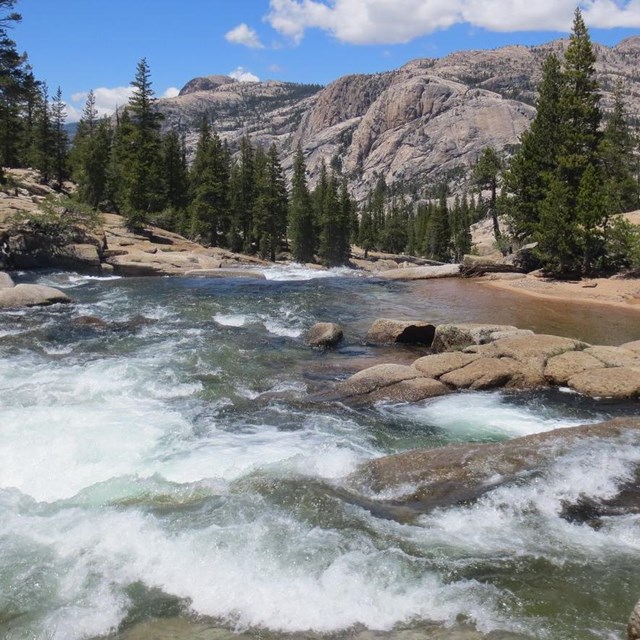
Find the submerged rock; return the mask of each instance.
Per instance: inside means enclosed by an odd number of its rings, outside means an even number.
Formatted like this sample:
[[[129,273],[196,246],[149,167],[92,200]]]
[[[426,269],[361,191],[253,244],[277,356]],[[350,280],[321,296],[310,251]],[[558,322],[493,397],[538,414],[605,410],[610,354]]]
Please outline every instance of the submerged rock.
[[[598,424],[566,428],[527,436],[500,443],[454,445],[435,449],[410,451],[380,458],[364,463],[349,479],[351,486],[368,494],[403,490],[402,496],[391,501],[395,504],[408,505],[420,512],[425,512],[440,506],[448,506],[475,499],[497,486],[511,482],[530,472],[535,472],[572,448],[579,442],[591,439],[614,439],[631,436],[634,442],[640,441],[640,418],[620,418]]]
[[[64,293],[54,288],[42,285],[28,284],[19,284],[13,287],[0,289],[0,308],[15,308],[35,306],[44,306],[59,303],[70,303],[71,299]]]
[[[390,319],[377,319],[370,328],[365,338],[365,342],[372,344],[389,344],[393,343],[414,344],[422,344],[426,346],[431,346],[435,332],[435,326],[428,323],[417,321],[406,321]]]
[[[309,330],[306,336],[306,342],[309,346],[316,347],[327,347],[334,346],[343,339],[343,332],[340,326],[336,323],[322,322],[313,325]]]

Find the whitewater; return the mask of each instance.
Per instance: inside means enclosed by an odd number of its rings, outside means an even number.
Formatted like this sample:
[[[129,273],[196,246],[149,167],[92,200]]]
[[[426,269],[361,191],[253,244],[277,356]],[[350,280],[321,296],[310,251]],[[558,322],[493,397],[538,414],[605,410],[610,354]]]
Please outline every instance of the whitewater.
[[[10,640],[166,637],[195,638],[372,637],[507,640],[621,638],[628,613],[640,596],[640,516],[631,513],[605,517],[598,528],[563,518],[563,504],[583,498],[606,499],[637,477],[640,447],[612,443],[582,444],[538,473],[489,491],[473,503],[443,507],[408,522],[390,520],[343,496],[347,478],[368,460],[409,449],[467,442],[492,442],[629,414],[633,406],[593,401],[568,393],[463,393],[411,405],[385,404],[357,410],[338,405],[310,403],[304,398],[384,356],[395,360],[418,357],[415,348],[375,348],[362,344],[366,329],[376,317],[423,318],[433,322],[469,320],[507,322],[529,313],[531,328],[552,330],[567,320],[561,308],[545,309],[538,317],[513,300],[492,306],[492,317],[478,317],[489,303],[462,282],[407,285],[360,277],[348,270],[320,272],[295,266],[265,269],[266,279],[144,278],[93,277],[66,273],[18,273],[15,280],[55,285],[74,297],[74,305],[0,312],[0,637]],[[340,321],[347,339],[335,352],[312,351],[304,343],[304,333],[314,322]],[[637,340],[625,319],[601,328],[587,314],[578,314],[566,331],[592,341],[596,332]]]

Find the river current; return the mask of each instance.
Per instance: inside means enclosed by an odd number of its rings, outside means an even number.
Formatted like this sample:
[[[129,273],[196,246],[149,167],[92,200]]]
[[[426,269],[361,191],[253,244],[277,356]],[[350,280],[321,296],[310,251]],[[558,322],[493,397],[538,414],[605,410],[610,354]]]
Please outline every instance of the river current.
[[[457,280],[405,284],[360,277],[346,270],[319,272],[294,267],[266,269],[267,279],[99,278],[65,273],[18,273],[16,281],[46,283],[66,290],[74,305],[0,312],[0,637],[10,640],[33,638],[48,640],[198,638],[411,638],[518,640],[621,639],[628,614],[640,596],[640,516],[624,514],[603,518],[598,529],[562,518],[562,504],[577,497],[607,498],[632,477],[640,461],[639,448],[605,443],[578,447],[533,477],[492,490],[472,504],[440,508],[407,524],[389,520],[340,497],[346,477],[365,461],[399,451],[457,443],[495,441],[633,413],[638,407],[600,403],[563,391],[543,393],[463,393],[409,405],[381,405],[367,409],[305,403],[304,396],[377,361],[410,361],[423,354],[419,349],[363,347],[365,331],[376,317],[419,318],[436,323],[459,321],[500,322],[609,345],[640,338],[638,315],[596,307],[580,307],[513,296]],[[306,348],[303,334],[314,322],[339,321],[347,339],[337,350],[324,353]]]

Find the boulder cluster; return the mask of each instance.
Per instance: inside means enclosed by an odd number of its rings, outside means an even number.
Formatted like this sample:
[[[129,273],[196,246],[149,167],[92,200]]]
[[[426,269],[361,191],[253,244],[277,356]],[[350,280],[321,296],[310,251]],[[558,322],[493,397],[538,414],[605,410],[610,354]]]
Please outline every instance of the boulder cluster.
[[[28,284],[21,284],[15,285],[11,277],[6,272],[0,272],[0,309],[36,306],[44,306],[59,303],[68,303],[72,301],[66,294],[54,288],[42,285]]]
[[[330,396],[354,404],[368,404],[381,401],[413,402],[459,390],[487,390],[501,388],[528,389],[561,386],[594,398],[635,399],[640,398],[640,340],[614,347],[593,345],[575,339],[535,333],[512,326],[464,323],[431,326],[433,341],[429,344],[431,353],[416,360],[411,365],[381,364],[363,370],[340,382]],[[381,327],[408,324],[385,320],[375,322],[370,334],[379,336]],[[389,334],[387,342],[397,342]]]

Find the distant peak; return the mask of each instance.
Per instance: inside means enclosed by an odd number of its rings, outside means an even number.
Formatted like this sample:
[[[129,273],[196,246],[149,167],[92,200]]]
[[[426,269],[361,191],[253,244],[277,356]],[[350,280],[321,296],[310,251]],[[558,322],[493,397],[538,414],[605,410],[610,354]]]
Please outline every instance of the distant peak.
[[[210,76],[197,77],[191,80],[184,85],[179,94],[180,96],[202,91],[211,91],[216,89],[220,86],[237,82],[235,79],[225,75],[208,75]]]

